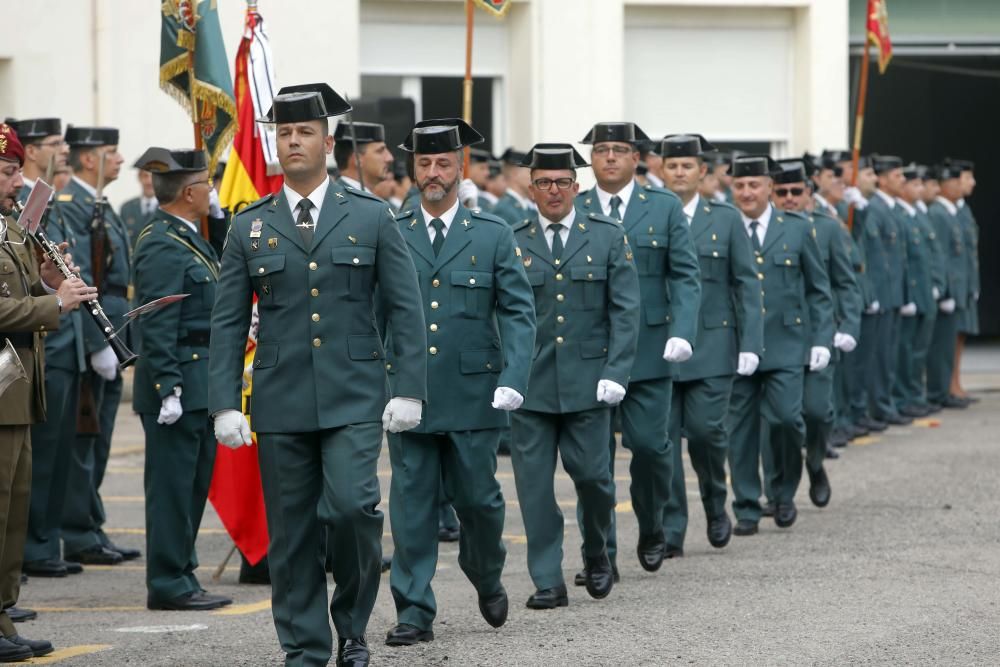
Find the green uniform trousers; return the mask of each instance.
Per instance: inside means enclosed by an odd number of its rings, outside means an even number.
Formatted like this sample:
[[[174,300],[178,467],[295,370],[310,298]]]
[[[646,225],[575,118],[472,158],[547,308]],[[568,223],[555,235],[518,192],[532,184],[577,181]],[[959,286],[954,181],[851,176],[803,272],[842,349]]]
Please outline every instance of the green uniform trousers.
[[[390,582],[399,622],[430,631],[436,614],[436,601],[430,584],[438,566],[439,487],[443,486],[444,498],[454,509],[461,525],[458,562],[461,568],[480,596],[494,595],[501,590],[500,580],[506,556],[502,535],[505,517],[505,504],[500,485],[496,478],[496,449],[500,434],[499,428],[430,434],[410,433],[389,434],[389,448],[392,471],[389,512],[394,546]]]
[[[50,559],[57,560],[61,558],[61,526],[76,430],[79,383],[79,373],[49,366],[44,374],[48,421],[32,425],[32,475],[30,505],[24,560],[29,562]]]
[[[804,374],[803,397],[803,413],[806,430],[805,442],[806,456],[805,460],[809,470],[817,471],[822,467],[834,422],[833,397],[835,370],[840,365],[832,361],[824,370],[814,372],[806,370]]]
[[[669,434],[673,447],[673,466],[669,498],[664,511],[663,526],[667,544],[683,548],[689,515],[681,443],[682,434],[686,437],[690,460],[697,477],[702,506],[708,519],[712,520],[724,513],[727,490],[725,465],[728,442],[726,422],[734,376],[720,376],[673,383],[669,423]]]
[[[880,314],[880,324],[877,336],[877,345],[870,385],[870,409],[872,418],[884,421],[888,418],[897,416],[898,412],[892,398],[892,393],[898,356],[900,317],[897,309]]]
[[[28,519],[32,460],[30,429],[29,425],[2,425],[0,429],[0,634],[7,637],[18,633],[5,611],[16,603],[19,595],[21,572]]]
[[[869,415],[869,398],[870,376],[873,368],[877,344],[878,331],[882,316],[878,314],[862,314],[860,336],[857,347],[849,356],[848,374],[847,383],[850,389],[850,411],[852,422],[857,422]]]
[[[962,311],[958,308],[952,313],[939,312],[936,317],[932,336],[932,340],[927,357],[927,400],[933,403],[942,404],[950,394],[951,380],[953,371],[959,319]]]
[[[352,638],[364,635],[379,587],[383,514],[376,508],[381,499],[377,472],[382,436],[381,422],[370,422],[306,433],[258,433],[259,459],[270,540],[268,552],[269,571],[272,584],[272,613],[279,640],[286,655],[286,666],[326,665],[332,654],[332,640],[327,613],[327,585],[323,560],[325,535],[330,535],[328,548],[333,550],[332,573],[336,586],[328,609],[339,637]]]
[[[850,353],[839,352],[839,361],[835,364],[834,373],[833,403],[834,407],[834,429],[847,429],[853,422],[850,401],[850,386],[851,368],[854,362],[853,356],[858,351],[856,349]]]
[[[173,425],[157,424],[157,414],[141,414],[145,438],[145,457],[144,480],[146,528],[146,583],[149,596],[158,600],[165,601],[202,589],[194,573],[198,565],[195,544],[211,481],[217,445],[212,424],[206,409],[184,413]]]
[[[555,496],[554,481],[557,453],[575,487],[582,518],[583,551],[585,557],[597,557],[605,553],[615,504],[615,492],[608,456],[607,436],[611,421],[611,408],[598,408],[572,413],[558,414],[520,410],[512,412],[512,447],[511,456],[518,498],[527,539],[527,558],[530,577],[537,589],[547,589],[565,584],[562,570],[564,521]]]
[[[897,409],[909,406],[926,406],[926,393],[925,376],[927,368],[928,352],[931,344],[935,326],[935,312],[930,314],[919,313],[915,316],[902,318],[900,336],[896,380],[893,389],[893,397]]]
[[[107,466],[115,422],[123,390],[123,382],[120,372],[114,381],[108,382],[95,376],[93,384],[95,403],[97,407],[100,435],[76,437],[70,464],[62,522],[62,534],[66,554],[75,553],[94,546],[109,546],[111,542],[102,529],[107,515],[99,492]]]
[[[760,473],[762,420],[769,429],[770,457],[774,472],[771,478],[775,502],[792,502],[802,474],[802,449],[805,438],[805,427],[802,413],[803,367],[791,367],[758,372],[749,377],[734,378],[727,425],[730,436],[729,459],[734,497],[733,508],[736,518],[758,522],[761,515],[760,497],[762,490]]]
[[[658,535],[662,528],[662,517],[669,496],[674,458],[673,451],[679,444],[672,444],[667,431],[672,382],[669,377],[629,383],[627,395],[614,411],[620,420],[623,446],[631,451],[630,474],[630,493],[641,536]],[[612,564],[617,564],[616,514],[612,512],[610,528],[607,539],[607,551]],[[614,428],[609,426],[609,468],[613,487],[616,442]],[[582,531],[585,524],[582,515],[582,508],[577,506],[577,521]]]

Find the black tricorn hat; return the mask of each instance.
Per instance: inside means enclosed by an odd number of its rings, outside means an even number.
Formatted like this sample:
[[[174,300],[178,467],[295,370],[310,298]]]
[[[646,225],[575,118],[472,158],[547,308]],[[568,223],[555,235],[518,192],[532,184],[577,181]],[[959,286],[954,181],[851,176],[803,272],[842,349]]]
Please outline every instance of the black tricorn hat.
[[[560,143],[538,143],[525,156],[521,166],[533,169],[574,170],[584,167],[589,166],[583,158],[570,144]]]
[[[962,171],[974,171],[974,162],[969,160],[948,158],[945,158],[944,162],[958,168]]]
[[[594,144],[602,142],[621,142],[634,144],[638,150],[641,143],[650,141],[649,137],[633,122],[601,122],[594,125],[580,143],[585,144]]]
[[[493,158],[489,151],[482,149],[472,148],[474,149],[470,149],[470,161],[480,163],[489,163]]]
[[[729,173],[733,178],[763,176],[773,176],[781,172],[781,167],[769,156],[765,154],[744,154],[738,156],[734,155],[730,167]]]
[[[831,169],[838,163],[847,161],[851,161],[853,156],[851,151],[842,149],[824,149],[819,157],[824,169]]]
[[[436,154],[450,152],[481,143],[486,140],[482,135],[463,120],[456,118],[442,118],[438,119],[429,119],[418,122],[404,140],[398,147],[406,152],[424,154]]]
[[[169,174],[199,172],[208,168],[204,150],[171,150],[160,147],[151,147],[132,165],[138,169],[156,174]]]
[[[877,175],[899,168],[903,168],[903,162],[901,158],[897,156],[872,154],[871,158],[872,166]]]
[[[960,166],[947,162],[935,166],[934,171],[936,175],[931,177],[941,181],[960,178],[962,170]]]
[[[911,163],[903,167],[903,175],[906,181],[915,180],[922,180],[926,178],[929,170],[926,166],[915,164],[917,163]]]
[[[379,142],[385,142],[385,130],[382,124],[376,123],[356,121],[352,123],[344,121],[340,121],[337,126],[334,133],[334,137],[335,141],[352,141],[352,124],[353,126],[353,139],[357,144]]]
[[[527,154],[509,146],[500,156],[500,161],[509,165],[517,166],[521,166]]]
[[[709,143],[701,134],[671,134],[664,137],[659,147],[659,153],[663,158],[698,157],[706,158],[706,153],[714,150],[714,146]]]
[[[113,145],[117,145],[119,141],[119,132],[117,128],[103,127],[78,127],[70,125],[66,128],[65,140],[71,147],[95,147]]]
[[[273,99],[272,107],[263,118],[259,118],[256,122],[269,123],[286,123],[303,122],[341,115],[350,112],[353,108],[326,83],[313,83],[282,87]]]
[[[489,171],[489,177],[494,178],[502,174],[502,164],[500,160],[493,158],[491,158],[488,163]]]
[[[48,136],[58,135],[62,135],[62,127],[60,118],[41,118],[16,120],[8,118],[5,122],[13,128],[17,134],[20,141],[24,144],[32,143],[34,140],[43,139]]]
[[[813,171],[810,164],[801,158],[791,158],[777,161],[780,171],[773,176],[775,182],[784,184],[791,183],[807,182]]]

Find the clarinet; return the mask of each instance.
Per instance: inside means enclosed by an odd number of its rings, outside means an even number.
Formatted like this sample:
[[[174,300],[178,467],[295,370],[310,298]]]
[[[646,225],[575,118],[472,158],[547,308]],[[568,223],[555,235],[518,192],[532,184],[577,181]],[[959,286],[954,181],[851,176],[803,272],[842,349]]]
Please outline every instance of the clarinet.
[[[90,314],[114,352],[119,362],[119,368],[124,369],[134,364],[138,357],[135,353],[131,351],[119,337],[116,331],[99,302],[96,299],[80,306]],[[25,232],[37,245],[42,252],[53,264],[66,279],[79,277],[70,271],[59,249],[45,234],[40,225],[35,233]],[[14,213],[19,213],[24,205],[19,201],[14,204]]]

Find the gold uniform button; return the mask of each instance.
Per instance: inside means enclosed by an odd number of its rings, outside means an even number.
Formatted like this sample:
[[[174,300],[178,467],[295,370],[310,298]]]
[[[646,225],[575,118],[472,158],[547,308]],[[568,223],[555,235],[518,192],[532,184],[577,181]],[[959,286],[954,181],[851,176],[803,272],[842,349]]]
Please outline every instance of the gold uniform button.
[[[436,355],[438,351],[438,350],[436,347],[432,346],[429,349],[429,353],[432,355]]]
[[[311,317],[312,321],[316,322],[320,321],[320,315],[317,313],[313,313]]]
[[[438,326],[436,323],[432,323],[429,327],[430,331],[433,332],[437,332],[438,330]]]
[[[560,302],[563,302],[565,298],[563,294],[557,294],[556,296],[556,300]]]
[[[713,251],[712,255],[715,259],[716,258],[718,257],[718,253],[717,251]]]
[[[439,305],[440,304],[436,301],[432,301],[430,305],[431,309],[438,309]]]
[[[593,274],[592,273],[588,273],[587,276],[588,280],[593,278]]]
[[[45,329],[45,325],[43,324],[41,325],[40,326],[40,331],[44,331]]]
[[[432,287],[438,288],[440,285],[441,284],[439,279],[434,279],[432,282]]]
[[[199,354],[195,353],[193,353],[192,356],[192,360],[198,361],[200,358]]]
[[[389,370],[393,369],[392,368],[392,364],[391,363],[387,363],[386,365],[386,369]]]
[[[801,324],[801,319],[798,317],[797,316],[795,320],[796,324]]]
[[[763,257],[758,256],[755,261],[759,264],[763,264],[764,262],[764,261]]]
[[[563,276],[561,273],[557,273],[556,275],[555,273],[555,278],[558,282],[559,281],[563,280]]]
[[[493,367],[491,362],[487,362],[485,366],[488,370],[492,370]]]
[[[265,272],[265,268],[263,267],[259,267],[258,270],[258,274],[262,274]]]
[[[316,262],[310,262],[309,265],[309,269],[314,271],[317,270],[318,266]]]
[[[764,280],[765,277],[763,273],[758,273],[757,276],[759,280]]]
[[[360,263],[360,259],[358,257],[354,257],[356,258],[353,258],[352,263],[356,265]]]
[[[161,385],[160,383],[156,383],[154,386],[157,391],[158,391],[161,389]]]
[[[565,317],[562,315],[558,315],[556,319],[557,319],[557,322],[561,324],[565,322]]]
[[[313,346],[317,348],[321,346],[323,344],[322,343],[321,339],[317,337],[318,338],[314,338],[312,342]]]
[[[564,340],[562,336],[558,336],[557,338],[556,336],[556,342],[557,344],[561,344],[565,341]]]
[[[312,288],[310,292],[311,296],[316,297],[319,295],[319,290],[316,288]]]
[[[651,244],[653,248],[654,247],[658,247],[658,242],[655,240],[653,240]]]
[[[727,320],[723,320],[722,324],[724,325],[722,326],[728,326],[728,322]]]
[[[785,260],[785,265],[788,266],[792,265],[791,264],[790,258]]]
[[[474,278],[470,278],[469,280],[469,284],[471,285],[475,285],[476,283],[476,279]]]

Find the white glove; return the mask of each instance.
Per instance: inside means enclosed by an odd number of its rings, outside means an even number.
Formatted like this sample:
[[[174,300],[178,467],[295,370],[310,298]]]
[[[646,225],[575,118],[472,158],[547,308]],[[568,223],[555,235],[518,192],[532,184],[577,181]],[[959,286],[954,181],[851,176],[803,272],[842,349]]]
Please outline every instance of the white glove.
[[[182,392],[182,387],[174,387],[173,393],[165,397],[162,401],[161,409],[157,419],[157,423],[167,425],[172,425],[182,416],[183,410],[180,399]]]
[[[597,400],[612,406],[619,404],[625,396],[626,392],[625,388],[619,384],[613,381],[605,379],[601,379],[598,384],[596,395]]]
[[[474,208],[478,207],[478,202],[479,192],[478,188],[471,179],[464,179],[459,183],[458,194],[458,198],[460,202],[468,208]]]
[[[952,298],[948,298],[939,302],[939,310],[946,314],[950,314],[954,312],[956,308],[956,301]]]
[[[858,188],[854,186],[850,186],[846,188],[845,187],[843,199],[853,206],[858,210],[864,210],[868,204],[868,200],[866,200]]]
[[[857,346],[857,342],[855,338],[848,334],[837,332],[834,336],[834,341],[833,343],[834,347],[846,353],[852,352]]]
[[[118,361],[116,355],[109,345],[101,350],[90,355],[90,363],[96,373],[105,380],[109,382],[115,380],[118,372]]]
[[[759,365],[760,359],[757,354],[748,352],[740,352],[738,356],[738,364],[737,373],[741,376],[750,376],[755,373]]]
[[[401,397],[393,397],[386,406],[382,418],[383,429],[393,433],[397,433],[415,428],[421,422],[422,410],[422,402],[416,399]]]
[[[223,218],[224,214],[218,194],[214,187],[210,192],[210,206],[209,215],[214,218]]]
[[[811,348],[809,368],[810,372],[816,372],[824,370],[828,366],[831,356],[830,350],[828,348],[821,346],[815,346]]]
[[[214,415],[214,432],[218,442],[232,449],[236,449],[243,445],[251,446],[253,442],[251,429],[244,415],[238,410],[229,409],[220,411]]]
[[[911,302],[904,305],[900,308],[900,315],[903,317],[914,317],[917,313],[917,307],[915,303]]]
[[[936,286],[932,286],[932,298],[936,301],[941,298],[940,297],[940,291]]]
[[[978,302],[980,298],[980,293],[981,292],[977,291],[972,294],[974,301]]]
[[[683,362],[689,360],[694,352],[689,342],[682,338],[676,337],[670,337],[666,343],[663,355],[664,359],[669,362]]]
[[[523,404],[524,398],[520,393],[510,388],[501,386],[495,390],[494,396],[491,406],[496,409],[508,411],[516,410]]]
[[[872,315],[880,313],[880,306],[879,301],[875,300],[865,309],[864,314]]]

